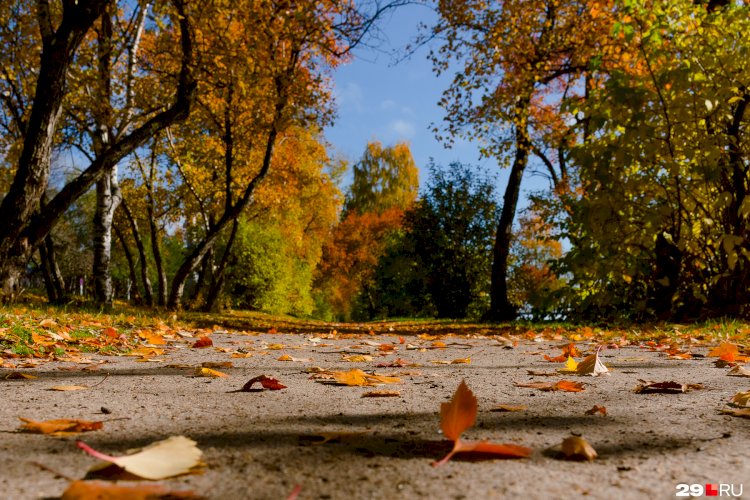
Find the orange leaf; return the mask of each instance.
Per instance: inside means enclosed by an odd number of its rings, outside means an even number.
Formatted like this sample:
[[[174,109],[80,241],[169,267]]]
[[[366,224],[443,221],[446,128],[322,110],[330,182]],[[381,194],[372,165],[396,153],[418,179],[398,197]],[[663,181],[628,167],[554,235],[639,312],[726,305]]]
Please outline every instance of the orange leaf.
[[[736,356],[739,354],[739,350],[737,346],[731,343],[727,342],[723,342],[717,347],[712,350],[706,355],[712,357],[719,357],[725,359],[723,356],[732,354],[730,355]]]
[[[212,339],[208,337],[204,336],[198,339],[192,346],[194,348],[202,348],[211,347],[213,344]]]
[[[470,453],[478,455],[474,458],[486,458],[490,459],[497,458],[524,458],[529,456],[533,450],[523,446],[508,443],[504,444],[493,443],[486,441],[467,441],[455,440],[454,447],[442,460],[431,463],[435,467],[445,463],[458,453]]]
[[[606,417],[607,413],[606,407],[595,405],[593,407],[585,412],[588,415],[593,415],[597,413],[600,413]]]
[[[545,391],[556,391],[558,390],[568,392],[580,392],[584,390],[583,384],[578,382],[562,380],[555,383],[549,382],[533,382],[520,384],[516,382],[515,386],[521,387],[536,388]]]
[[[583,438],[579,436],[572,436],[563,440],[561,447],[562,453],[566,459],[573,460],[593,460],[598,456],[597,453],[591,445]]]
[[[212,378],[228,377],[227,374],[210,368],[202,367],[197,367],[195,371],[195,376],[204,377],[214,377]]]
[[[118,500],[154,500],[162,498],[170,498],[174,499],[183,498],[198,498],[192,491],[175,491],[169,490],[163,486],[150,484],[142,484],[131,486],[123,486],[97,481],[86,481],[76,480],[71,483],[62,495],[61,500],[88,500],[95,499]]]
[[[88,421],[73,419],[62,419],[42,421],[35,421],[20,417],[18,418],[25,423],[20,428],[27,432],[54,435],[61,435],[99,430],[103,428],[103,423],[96,421]]]
[[[441,428],[445,437],[456,442],[462,433],[473,425],[476,419],[478,406],[477,399],[462,379],[450,402],[441,404],[440,412],[441,414]]]

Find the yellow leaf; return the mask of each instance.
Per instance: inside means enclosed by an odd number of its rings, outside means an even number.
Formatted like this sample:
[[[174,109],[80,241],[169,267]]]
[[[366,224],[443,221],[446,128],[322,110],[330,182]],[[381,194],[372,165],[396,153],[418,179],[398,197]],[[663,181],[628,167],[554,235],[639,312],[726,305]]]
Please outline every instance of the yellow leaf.
[[[454,441],[458,440],[463,432],[474,424],[477,416],[478,403],[476,398],[463,379],[454,394],[450,402],[441,404],[440,410],[441,418],[441,428],[445,437]]]
[[[740,392],[734,395],[731,401],[734,405],[744,407],[750,407],[750,391],[745,392]]]
[[[576,372],[578,367],[578,362],[576,362],[574,358],[570,356],[568,356],[566,363],[564,367],[558,370],[559,372],[568,373],[572,372]]]
[[[28,432],[61,436],[76,433],[98,430],[103,428],[103,423],[95,421],[87,421],[75,419],[61,419],[42,421],[35,421],[20,417],[18,418],[25,423],[21,426],[21,430]]]
[[[354,354],[356,355],[342,356],[342,360],[344,361],[351,362],[365,362],[372,361],[373,357],[368,355]]]
[[[228,375],[222,372],[208,368],[202,367],[197,367],[195,373],[196,376],[207,377],[216,377],[214,378],[223,377],[228,377]]]
[[[566,459],[573,460],[592,460],[598,457],[597,453],[591,445],[583,438],[579,436],[572,436],[563,440],[561,447],[561,450]]]
[[[59,386],[54,386],[48,389],[48,390],[55,391],[72,391],[88,389],[89,387],[85,386],[69,385],[63,385]]]
[[[201,450],[197,448],[195,441],[183,436],[173,436],[167,439],[154,443],[133,454],[119,457],[109,456],[93,449],[84,443],[79,441],[77,445],[89,454],[106,462],[115,464],[128,472],[141,478],[153,480],[160,480],[184,474],[194,467],[199,465],[202,454]],[[109,464],[100,464],[92,470],[97,470]]]
[[[350,386],[358,386],[369,385],[367,381],[367,374],[361,370],[357,369],[344,372],[332,372],[332,376],[337,383]]]
[[[455,359],[450,362],[452,364],[470,364],[471,362],[470,357],[466,357],[468,358],[461,358]]]
[[[285,354],[276,359],[279,361],[292,361],[292,357],[286,354]]]

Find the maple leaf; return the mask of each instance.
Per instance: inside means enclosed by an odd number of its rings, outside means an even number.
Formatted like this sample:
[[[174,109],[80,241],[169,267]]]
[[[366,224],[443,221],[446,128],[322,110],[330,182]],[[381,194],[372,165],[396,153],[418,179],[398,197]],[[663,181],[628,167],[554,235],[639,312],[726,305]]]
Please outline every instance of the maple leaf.
[[[201,498],[191,491],[178,491],[170,490],[162,485],[144,484],[129,486],[123,486],[100,481],[85,481],[77,480],[72,482],[63,493],[60,500],[90,500],[95,499],[118,500],[147,500],[191,498]]]
[[[276,390],[280,390],[288,387],[280,383],[277,379],[263,375],[261,375],[251,379],[242,387],[241,392],[249,392],[253,391],[252,386],[256,383],[260,383],[263,389]]]
[[[593,460],[598,456],[597,453],[591,445],[583,438],[579,436],[572,436],[563,440],[561,447],[561,452],[566,459],[573,460]]]
[[[449,403],[441,403],[440,411],[441,417],[441,428],[443,435],[454,442],[453,449],[442,459],[431,464],[436,467],[445,463],[458,453],[467,453],[471,452],[491,455],[492,457],[519,458],[530,456],[532,449],[513,444],[499,444],[486,441],[473,442],[460,440],[461,434],[475,423],[478,409],[477,399],[463,380],[462,380]]]
[[[184,436],[173,436],[164,440],[156,442],[133,454],[118,457],[107,455],[98,451],[81,441],[77,441],[77,446],[87,453],[107,463],[94,466],[93,470],[100,470],[110,464],[114,464],[129,473],[144,479],[157,480],[164,479],[188,473],[193,468],[199,465],[202,454],[201,450],[196,446],[196,442]]]
[[[61,419],[42,421],[35,421],[20,417],[18,418],[24,422],[20,429],[27,432],[45,434],[57,436],[61,436],[90,431],[99,430],[103,428],[103,422],[95,421],[87,421],[75,419]]]

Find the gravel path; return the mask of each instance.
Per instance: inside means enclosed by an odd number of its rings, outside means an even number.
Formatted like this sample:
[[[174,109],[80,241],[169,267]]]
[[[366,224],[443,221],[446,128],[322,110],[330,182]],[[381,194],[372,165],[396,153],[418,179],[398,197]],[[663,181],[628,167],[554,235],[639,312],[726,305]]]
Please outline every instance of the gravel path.
[[[2,471],[0,475],[0,497],[7,499],[57,498],[69,483],[51,471],[79,480],[96,461],[76,448],[75,437],[57,437],[17,432],[21,417],[37,420],[64,418],[105,420],[104,429],[76,436],[95,448],[114,456],[175,434],[193,438],[204,453],[205,472],[159,482],[176,490],[190,490],[209,499],[284,499],[299,485],[299,499],[380,499],[593,498],[616,499],[674,498],[679,484],[729,484],[750,499],[750,420],[721,414],[734,394],[750,390],[750,378],[726,376],[728,368],[716,368],[714,358],[670,359],[662,352],[635,345],[602,349],[601,358],[612,371],[607,377],[529,375],[529,371],[553,373],[564,365],[546,361],[542,355],[558,356],[562,342],[519,337],[515,348],[494,337],[442,337],[438,340],[390,335],[323,338],[304,333],[253,335],[213,332],[213,348],[191,349],[192,338],[174,340],[164,355],[148,358],[89,356],[90,364],[50,362],[14,371],[36,375],[35,379],[6,379],[11,370],[0,371],[3,401],[0,412]],[[430,465],[451,449],[440,433],[440,403],[448,401],[463,378],[479,400],[478,421],[463,436],[531,447],[534,453],[527,459],[462,460],[460,456],[440,467]],[[339,386],[311,379],[313,367],[338,371],[358,369],[400,377],[403,383],[376,387]],[[560,460],[556,448],[570,434],[581,434],[598,452],[599,458],[588,463]],[[679,394],[635,394],[639,380],[702,384],[704,388]],[[583,392],[547,392],[518,386],[514,383],[554,381],[564,378],[586,383]],[[288,388],[276,391],[234,392],[258,374],[275,377]],[[206,362],[232,362],[232,367],[215,367],[229,376],[220,378],[197,377],[194,370]],[[400,397],[361,397],[372,390],[398,390]],[[357,353],[374,357],[370,362],[347,362],[341,358]],[[49,390],[58,385],[84,385],[89,389],[65,392]],[[528,407],[522,412],[491,411],[500,404]],[[606,407],[607,416],[585,414],[595,405]],[[409,366],[377,367],[399,359]],[[579,350],[591,353],[594,344],[578,343]],[[707,354],[708,347],[695,347],[692,354]],[[382,343],[395,346],[395,351],[380,351]],[[469,357],[470,363],[442,364]],[[231,357],[237,351],[250,357]],[[285,355],[294,361],[278,360]]]

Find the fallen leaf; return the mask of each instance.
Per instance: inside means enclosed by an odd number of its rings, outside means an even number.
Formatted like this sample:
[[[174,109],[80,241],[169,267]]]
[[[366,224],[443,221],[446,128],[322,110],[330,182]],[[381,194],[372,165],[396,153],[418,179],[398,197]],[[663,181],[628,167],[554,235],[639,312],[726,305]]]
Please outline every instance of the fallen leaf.
[[[229,368],[233,367],[233,363],[230,361],[220,361],[216,362],[203,362],[200,366],[207,368]]]
[[[25,423],[19,428],[25,432],[45,434],[59,436],[68,435],[76,433],[87,432],[103,429],[103,422],[95,421],[87,421],[75,419],[61,419],[42,421],[35,421],[20,417],[18,418]]]
[[[686,392],[692,389],[701,389],[704,387],[700,384],[683,384],[672,381],[660,382],[648,382],[641,380],[641,385],[637,386],[634,391],[636,393],[643,394],[656,393],[673,394]]]
[[[228,377],[228,374],[209,368],[201,367],[197,367],[195,371],[195,376],[202,377],[214,377],[212,378]]]
[[[178,491],[170,490],[162,485],[148,484],[141,484],[130,486],[122,486],[101,481],[83,481],[77,480],[72,482],[63,493],[60,500],[141,500],[178,499],[183,498],[187,499],[201,498],[190,491]]]
[[[401,382],[400,378],[378,375],[374,375],[368,374],[358,369],[354,369],[346,372],[330,372],[334,380],[337,384],[351,386],[371,386],[379,384],[392,384]]]
[[[87,386],[69,385],[63,385],[59,386],[53,386],[46,390],[55,391],[72,391],[89,389],[89,387]]]
[[[441,428],[445,437],[454,441],[458,440],[462,432],[472,426],[476,420],[478,404],[475,396],[462,379],[450,402],[446,403],[441,403],[440,411],[441,417]]]
[[[593,407],[585,412],[588,415],[593,415],[597,413],[599,413],[604,416],[606,416],[607,412],[606,407],[595,405]]]
[[[594,460],[598,456],[596,451],[594,449],[583,437],[577,436],[572,436],[563,440],[561,447],[561,452],[566,459],[573,460]]]
[[[205,348],[213,346],[213,342],[211,338],[206,336],[201,336],[192,346],[192,348]]]
[[[721,410],[721,413],[744,418],[750,418],[750,408],[745,408],[743,409],[725,409]]]
[[[731,401],[735,406],[744,407],[750,407],[750,391],[745,392],[740,392],[734,395]]]
[[[372,391],[364,393],[360,396],[364,398],[367,397],[400,397],[400,391],[390,390],[381,390],[379,391]]]
[[[160,480],[188,473],[193,468],[200,464],[201,450],[196,446],[196,442],[184,436],[173,436],[164,440],[156,442],[133,454],[118,457],[110,456],[93,449],[82,441],[77,441],[77,446],[89,454],[105,462],[114,464],[123,469],[127,472],[141,478],[153,480]],[[92,469],[99,469],[109,464],[99,464]]]
[[[559,381],[554,383],[550,382],[540,382],[518,383],[514,384],[518,387],[536,388],[545,391],[551,391],[580,392],[586,389],[582,383],[564,380]]]
[[[562,354],[554,358],[544,354],[544,359],[551,362],[566,362],[569,357],[581,356],[581,354],[573,343],[571,343],[561,346],[562,350]]]
[[[142,346],[131,350],[128,354],[130,356],[139,356],[146,357],[155,356],[159,356],[164,354],[164,349],[149,347]]]
[[[7,374],[4,378],[7,380],[14,380],[35,379],[39,377],[33,375],[15,371]]]
[[[470,364],[471,362],[470,356],[466,358],[461,358],[455,359],[450,362],[450,364]]]
[[[543,372],[531,370],[527,370],[527,374],[533,376],[559,376],[561,372]]]
[[[260,383],[263,389],[276,390],[280,390],[288,387],[280,383],[277,379],[263,375],[261,375],[251,379],[242,387],[241,392],[252,392],[252,386],[256,383]]]
[[[558,370],[559,372],[564,373],[575,373],[577,372],[578,364],[573,357],[569,356],[568,357],[566,363],[564,367]]]
[[[738,366],[735,366],[727,372],[728,377],[729,376],[746,377],[750,377],[750,370],[748,370],[741,366],[737,365]]]
[[[728,355],[735,356],[739,354],[739,350],[736,345],[728,342],[722,342],[719,346],[714,348],[710,350],[707,356],[712,357],[722,357]]]
[[[441,404],[440,410],[441,418],[441,429],[445,437],[454,441],[453,449],[442,459],[431,464],[436,467],[445,463],[458,453],[476,453],[488,455],[494,458],[520,458],[530,456],[532,449],[513,444],[498,444],[485,441],[474,442],[470,441],[461,441],[460,436],[464,431],[473,425],[476,420],[478,408],[477,399],[462,379],[450,402]]]
[[[529,407],[520,405],[521,406],[503,405],[498,405],[493,408],[489,411],[496,412],[514,412],[525,411]]]
[[[368,362],[373,360],[372,356],[368,355],[354,354],[356,355],[352,355],[346,356],[347,355],[342,356],[342,360],[344,361],[351,362]]]
[[[269,344],[265,346],[265,349],[270,350],[281,350],[286,348],[287,347],[283,344],[277,344]]]
[[[334,432],[322,432],[314,434],[300,436],[300,440],[308,441],[314,445],[319,445],[334,441],[352,441],[360,439],[360,438],[368,433],[364,432],[352,432],[348,431],[338,432],[332,431]]]
[[[595,353],[588,356],[577,365],[576,373],[580,375],[586,375],[597,376],[605,374],[609,375],[609,369],[599,360],[599,348]]]

